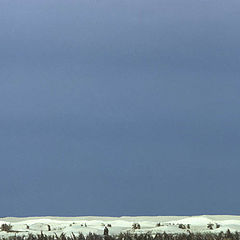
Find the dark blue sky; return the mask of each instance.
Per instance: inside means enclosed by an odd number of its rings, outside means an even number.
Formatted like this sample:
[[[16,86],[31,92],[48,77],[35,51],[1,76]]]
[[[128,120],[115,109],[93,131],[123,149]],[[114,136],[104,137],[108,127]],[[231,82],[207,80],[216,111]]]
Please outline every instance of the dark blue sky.
[[[25,0],[0,0],[0,149],[1,159],[0,174],[1,192],[0,203],[2,216],[66,215],[70,216],[83,215],[184,215],[207,214],[239,214],[240,194],[239,190],[240,146],[240,2],[236,0],[225,1],[185,0],[108,0],[43,0],[39,1]]]

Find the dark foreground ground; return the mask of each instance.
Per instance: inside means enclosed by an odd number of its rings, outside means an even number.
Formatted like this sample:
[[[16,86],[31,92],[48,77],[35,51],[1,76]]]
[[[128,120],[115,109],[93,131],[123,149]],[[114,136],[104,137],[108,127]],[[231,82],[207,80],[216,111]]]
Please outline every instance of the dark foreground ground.
[[[240,240],[240,233],[237,232],[233,233],[229,231],[225,232],[227,233],[220,232],[222,233],[214,234],[210,233],[200,234],[193,233],[183,234],[168,234],[166,233],[153,235],[147,234],[138,234],[122,233],[118,235],[112,236],[107,236],[92,234],[90,233],[89,235],[85,236],[81,233],[77,236],[73,234],[72,235],[71,237],[68,237],[63,234],[59,236],[55,235],[56,236],[48,236],[44,234],[23,236],[18,236],[4,237],[0,238],[2,240]]]

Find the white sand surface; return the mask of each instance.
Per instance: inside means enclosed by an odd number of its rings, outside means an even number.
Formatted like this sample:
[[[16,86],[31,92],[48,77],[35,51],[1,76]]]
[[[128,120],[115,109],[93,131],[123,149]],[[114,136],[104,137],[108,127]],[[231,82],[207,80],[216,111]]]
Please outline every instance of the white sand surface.
[[[100,217],[94,216],[72,217],[36,217],[18,218],[14,217],[0,218],[0,225],[4,223],[11,224],[13,232],[0,231],[0,237],[5,237],[17,234],[17,235],[38,234],[42,231],[44,234],[51,235],[64,233],[64,234],[69,235],[82,233],[86,235],[89,233],[103,234],[104,226],[112,225],[108,227],[110,235],[119,234],[120,232],[143,233],[149,232],[153,234],[166,232],[169,233],[177,233],[198,232],[202,233],[207,232],[211,232],[216,233],[229,230],[233,232],[237,231],[240,232],[240,216],[232,215],[204,215],[202,216],[142,216],[132,217],[128,216],[118,217]],[[140,223],[141,229],[136,230],[132,229],[132,223]],[[179,228],[179,224],[189,225],[191,229],[185,229]],[[211,231],[208,227],[208,224],[213,224],[213,228]],[[158,222],[162,226],[156,226]]]

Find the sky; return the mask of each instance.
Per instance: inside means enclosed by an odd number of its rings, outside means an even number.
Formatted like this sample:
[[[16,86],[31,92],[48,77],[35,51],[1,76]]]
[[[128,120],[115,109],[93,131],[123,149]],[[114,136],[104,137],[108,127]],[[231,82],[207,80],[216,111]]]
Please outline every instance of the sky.
[[[72,216],[95,215],[101,216],[239,214],[240,194],[239,190],[240,148],[240,2],[236,0],[130,0],[21,0],[0,0],[0,156],[1,216]]]

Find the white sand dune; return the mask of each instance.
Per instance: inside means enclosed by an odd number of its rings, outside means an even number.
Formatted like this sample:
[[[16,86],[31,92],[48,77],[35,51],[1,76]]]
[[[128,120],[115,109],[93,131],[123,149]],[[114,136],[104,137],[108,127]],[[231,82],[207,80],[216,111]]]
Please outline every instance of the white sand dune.
[[[216,233],[229,230],[233,232],[237,231],[240,232],[240,216],[222,215],[206,215],[202,216],[143,216],[131,217],[127,216],[119,217],[96,217],[92,216],[76,217],[38,217],[18,218],[12,217],[4,218],[0,218],[0,224],[11,224],[13,231],[8,233],[4,231],[0,231],[0,237],[5,237],[17,234],[17,235],[38,234],[42,232],[48,235],[59,235],[62,233],[69,235],[82,233],[86,235],[89,233],[103,234],[104,226],[108,225],[109,233],[113,235],[121,232],[140,233],[144,233],[148,232],[152,234],[167,232],[168,233],[177,233],[198,232],[202,233],[207,232],[211,232]],[[132,229],[132,223],[140,223],[141,228],[136,230]],[[191,227],[183,229],[179,227],[180,223],[187,227]],[[209,229],[208,224],[212,224],[213,229]]]

